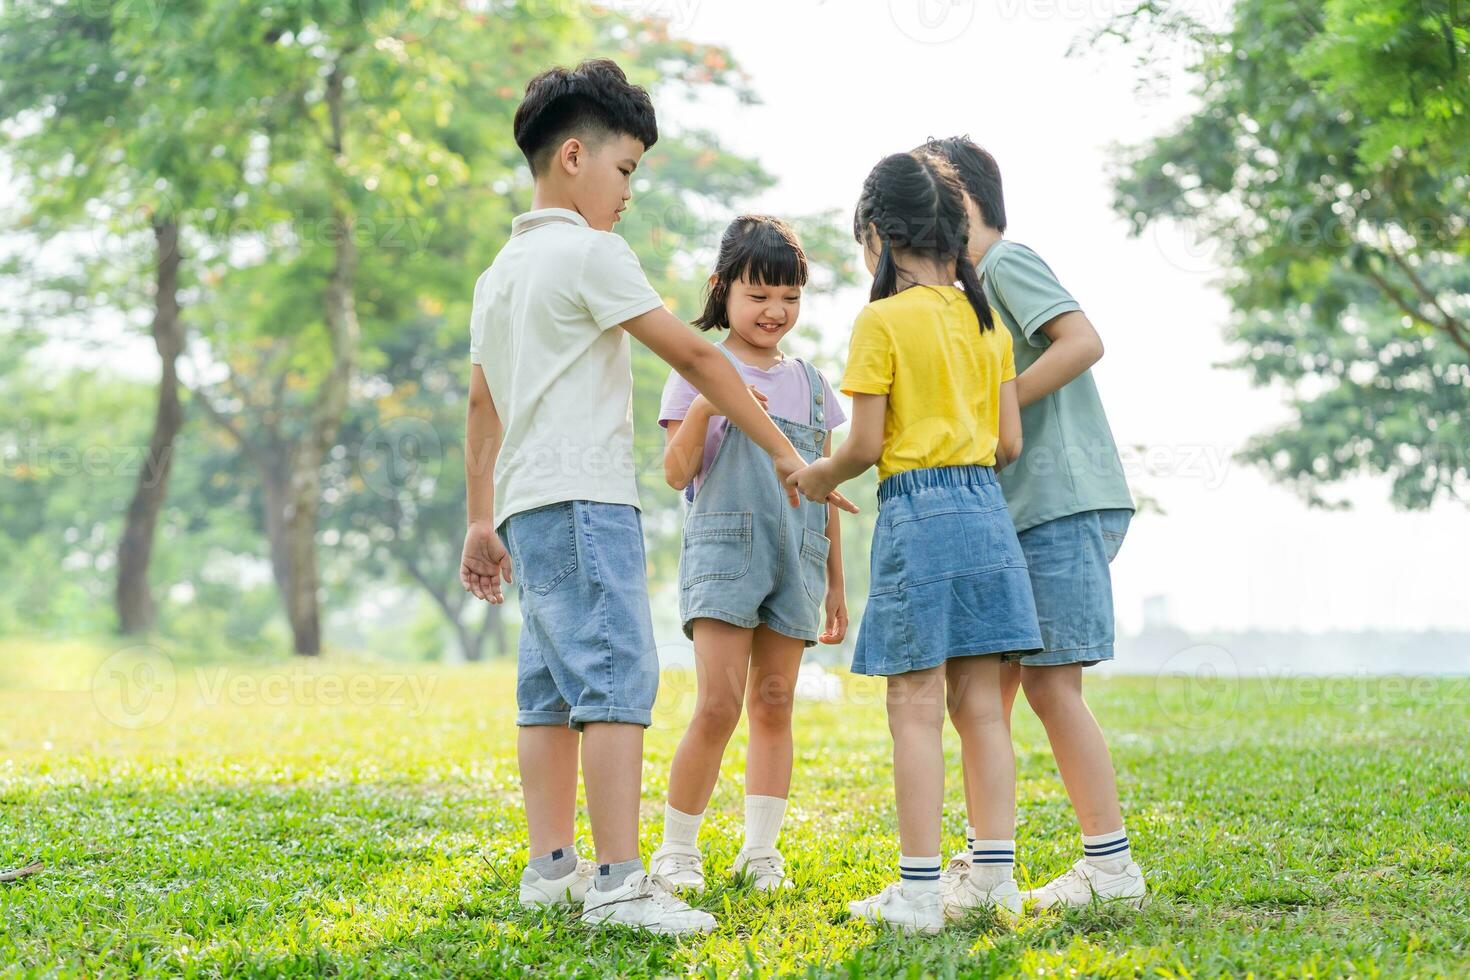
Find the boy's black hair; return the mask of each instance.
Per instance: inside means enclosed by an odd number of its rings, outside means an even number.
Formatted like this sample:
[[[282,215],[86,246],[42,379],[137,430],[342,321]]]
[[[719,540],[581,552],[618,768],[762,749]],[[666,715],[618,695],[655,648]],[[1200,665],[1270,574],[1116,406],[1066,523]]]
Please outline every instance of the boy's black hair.
[[[966,136],[956,136],[944,139],[931,139],[925,144],[924,151],[944,157],[956,171],[967,193],[976,203],[986,226],[1003,233],[1007,224],[1000,169],[993,156]]]
[[[953,263],[957,277],[983,330],[993,329],[992,315],[975,268],[968,260],[969,223],[964,204],[964,192],[954,169],[942,158],[925,152],[896,153],[882,159],[867,176],[854,216],[854,235],[858,242],[866,243],[870,224],[877,230],[879,257],[870,294],[872,302],[901,292],[898,282],[899,267],[894,254],[895,250],[932,257],[943,263]]]
[[[573,136],[590,143],[611,135],[627,134],[641,141],[646,151],[656,143],[658,136],[655,112],[646,89],[629,83],[622,69],[609,59],[589,59],[572,69],[557,66],[536,76],[528,84],[513,119],[513,137],[535,175],[544,172],[551,152]]]
[[[713,279],[708,291],[703,312],[693,322],[700,330],[729,329],[727,303],[731,286],[741,279],[770,286],[804,286],[808,279],[807,259],[794,231],[780,219],[763,215],[748,214],[737,217],[727,228],[722,237]]]

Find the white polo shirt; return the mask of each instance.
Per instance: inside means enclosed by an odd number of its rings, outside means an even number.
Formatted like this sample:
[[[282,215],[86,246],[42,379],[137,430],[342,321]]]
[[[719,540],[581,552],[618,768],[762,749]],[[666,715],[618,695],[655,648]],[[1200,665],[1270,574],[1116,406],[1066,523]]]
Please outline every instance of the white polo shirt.
[[[633,450],[630,340],[619,324],[662,305],[629,245],[618,235],[591,229],[581,215],[567,209],[549,208],[521,214],[513,220],[511,237],[476,283],[470,326],[471,362],[481,364],[505,433],[494,471],[496,528],[516,513],[567,500],[586,500],[639,506]]]

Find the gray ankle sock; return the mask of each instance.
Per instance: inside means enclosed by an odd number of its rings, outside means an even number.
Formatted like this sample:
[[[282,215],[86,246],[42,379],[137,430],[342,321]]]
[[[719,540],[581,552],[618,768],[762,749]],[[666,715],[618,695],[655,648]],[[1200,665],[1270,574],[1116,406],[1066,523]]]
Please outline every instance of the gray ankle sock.
[[[622,886],[628,877],[635,872],[641,872],[645,869],[639,858],[626,861],[600,865],[595,880],[596,889],[602,891],[612,890]]]
[[[560,879],[570,874],[576,869],[578,858],[574,843],[557,849],[546,854],[530,858],[527,866],[545,879]]]

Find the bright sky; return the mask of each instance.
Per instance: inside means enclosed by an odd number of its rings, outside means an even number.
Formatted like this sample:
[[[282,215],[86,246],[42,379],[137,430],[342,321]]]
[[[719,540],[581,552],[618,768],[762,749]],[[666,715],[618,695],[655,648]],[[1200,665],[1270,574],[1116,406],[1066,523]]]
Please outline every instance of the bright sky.
[[[1220,336],[1229,309],[1212,283],[1217,274],[1212,251],[1180,235],[1154,234],[1134,240],[1111,210],[1108,174],[1113,144],[1141,141],[1189,110],[1182,77],[1169,95],[1135,93],[1132,55],[1113,48],[1068,59],[1066,49],[1088,26],[1132,5],[1130,0],[822,0],[637,0],[611,6],[671,17],[677,31],[695,40],[727,44],[765,102],[757,107],[660,106],[666,118],[716,128],[730,149],[757,156],[781,183],[754,206],[781,215],[839,208],[845,223],[863,178],[879,157],[934,136],[968,133],[998,157],[1005,180],[1010,236],[1037,248],[1083,305],[1105,339],[1107,355],[1096,371],[1117,440],[1125,452],[1132,485],[1160,501],[1167,514],[1138,518],[1113,571],[1120,626],[1137,629],[1146,597],[1165,595],[1174,620],[1188,629],[1470,629],[1470,602],[1465,602],[1464,553],[1470,542],[1470,508],[1453,503],[1419,514],[1396,513],[1386,502],[1386,484],[1374,480],[1343,488],[1352,512],[1311,512],[1290,492],[1230,458],[1249,436],[1285,417],[1280,394],[1251,388],[1241,373],[1213,367],[1231,355]],[[804,315],[837,347],[863,297],[854,290],[834,300],[808,303]],[[1216,15],[1225,0],[1200,0],[1201,13]]]

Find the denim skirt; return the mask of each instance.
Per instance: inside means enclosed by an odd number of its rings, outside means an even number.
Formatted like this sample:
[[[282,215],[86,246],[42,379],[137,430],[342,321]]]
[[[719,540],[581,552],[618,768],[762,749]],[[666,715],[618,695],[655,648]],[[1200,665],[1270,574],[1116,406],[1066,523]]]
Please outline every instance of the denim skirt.
[[[993,468],[985,466],[919,468],[892,475],[879,484],[879,509],[870,556],[870,591],[860,624],[852,668],[857,674],[889,676],[935,667],[954,657],[1000,653],[1023,654],[1041,650],[1042,642],[1027,564]]]

